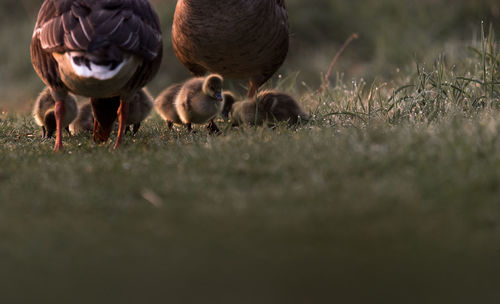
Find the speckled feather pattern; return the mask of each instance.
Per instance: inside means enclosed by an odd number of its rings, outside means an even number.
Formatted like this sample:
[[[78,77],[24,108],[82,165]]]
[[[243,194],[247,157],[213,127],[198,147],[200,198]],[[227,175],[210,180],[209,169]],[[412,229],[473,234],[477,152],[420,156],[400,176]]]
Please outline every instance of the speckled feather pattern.
[[[178,0],[176,9],[172,33],[172,39],[175,52],[180,61],[195,75],[202,75],[207,71],[218,73],[227,78],[249,79],[259,86],[269,79],[282,64],[286,57],[289,45],[289,32],[288,17],[284,1],[270,0],[256,0],[252,1],[244,0]]]

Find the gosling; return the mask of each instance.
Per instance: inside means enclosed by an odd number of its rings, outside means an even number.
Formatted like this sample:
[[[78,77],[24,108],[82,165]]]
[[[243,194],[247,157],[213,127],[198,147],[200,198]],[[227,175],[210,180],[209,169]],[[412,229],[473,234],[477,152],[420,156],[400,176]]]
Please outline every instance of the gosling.
[[[154,103],[156,111],[160,115],[162,119],[166,121],[169,129],[172,129],[173,124],[183,124],[179,117],[176,110],[174,102],[175,102],[178,93],[182,87],[183,83],[179,83],[171,86],[164,90],[156,99]]]
[[[222,117],[227,121],[229,117],[229,114],[231,110],[233,105],[236,101],[236,98],[232,92],[228,91],[224,91],[223,94],[223,104],[221,114]]]
[[[35,103],[32,114],[37,124],[42,127],[42,138],[51,138],[56,130],[55,106],[55,102],[52,97],[50,89],[47,86],[39,95]],[[77,115],[78,110],[76,100],[72,95],[68,94],[64,101],[64,105],[65,111],[62,120],[62,126],[71,136],[68,126],[74,120]]]
[[[92,132],[94,125],[94,117],[91,104],[92,103],[88,102],[79,107],[78,114],[74,121],[69,125],[69,129],[72,134],[76,134],[84,132]]]
[[[192,124],[202,124],[209,122],[207,128],[210,134],[215,134],[220,132],[213,119],[221,112],[221,104],[223,100],[222,91],[223,78],[220,75],[212,74],[205,77],[201,77],[193,78],[181,84],[177,84],[170,87],[160,94],[155,103],[157,110],[162,118],[166,120],[170,129],[173,123],[179,124],[181,123],[187,126],[188,132],[192,132]]]
[[[258,93],[256,98],[249,99],[239,102],[235,102],[231,105],[225,105],[224,107],[226,111],[230,110],[233,126],[237,126],[241,124],[258,125],[266,124],[272,126],[278,122],[287,122],[291,126],[300,122],[304,122],[308,121],[309,117],[301,108],[295,99],[291,96],[282,92],[268,90]]]
[[[146,89],[142,89],[137,92],[134,96],[132,100],[129,104],[129,111],[128,116],[126,122],[127,127],[125,132],[130,132],[130,126],[133,126],[132,134],[135,135],[138,131],[141,125],[141,122],[147,118],[151,111],[153,107],[153,100],[150,94]]]

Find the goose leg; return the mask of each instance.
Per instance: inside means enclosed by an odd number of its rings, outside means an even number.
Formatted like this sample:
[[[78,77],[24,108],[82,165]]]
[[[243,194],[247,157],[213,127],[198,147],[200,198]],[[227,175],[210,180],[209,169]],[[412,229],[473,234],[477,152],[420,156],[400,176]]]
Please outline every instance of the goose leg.
[[[251,80],[249,83],[249,89],[247,95],[248,98],[253,98],[256,94],[258,89],[258,85],[254,82],[256,81]]]
[[[269,74],[269,73],[261,75],[251,77],[249,81],[249,88],[247,96],[249,98],[253,98],[257,95],[258,90],[262,85],[266,83],[273,74],[274,73]]]
[[[94,120],[94,129],[93,138],[95,142],[99,144],[104,143],[108,140],[109,137],[120,106],[120,97],[114,97],[106,99],[91,98],[91,103],[93,112]]]
[[[126,122],[129,110],[129,103],[123,100],[123,99],[120,101],[120,105],[118,110],[119,126],[118,134],[114,147],[114,149],[116,149],[121,145],[123,136],[126,126]]]
[[[47,132],[45,126],[42,126],[42,138],[47,138]]]
[[[99,126],[97,119],[94,119],[94,125],[93,134],[93,138],[94,142],[99,143],[100,141],[98,134]]]
[[[56,140],[54,148],[54,151],[57,152],[61,151],[63,147],[62,138],[62,123],[63,117],[65,113],[64,101],[62,100],[57,100],[55,103],[55,108],[56,130]]]
[[[172,131],[173,126],[173,122],[169,121],[167,121],[167,125],[170,131],[171,129]]]
[[[187,123],[189,124],[186,124],[188,132],[189,133],[193,132],[192,131],[192,127],[191,123]]]

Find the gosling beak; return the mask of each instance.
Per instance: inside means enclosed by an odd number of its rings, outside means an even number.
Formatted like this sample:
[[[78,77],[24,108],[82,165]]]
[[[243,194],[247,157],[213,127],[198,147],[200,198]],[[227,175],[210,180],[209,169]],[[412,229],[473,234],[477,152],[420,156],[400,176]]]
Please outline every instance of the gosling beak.
[[[217,100],[218,101],[223,101],[223,99],[222,92],[215,92],[215,97]]]

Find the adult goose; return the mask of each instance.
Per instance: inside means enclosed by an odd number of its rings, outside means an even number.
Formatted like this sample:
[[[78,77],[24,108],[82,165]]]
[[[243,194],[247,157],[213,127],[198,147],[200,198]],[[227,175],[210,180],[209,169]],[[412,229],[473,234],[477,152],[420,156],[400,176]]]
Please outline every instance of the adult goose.
[[[272,76],[285,60],[289,46],[289,30],[288,17],[284,0],[178,0],[175,12],[172,31],[172,40],[175,53],[179,60],[196,76],[201,76],[208,72],[221,74],[224,78],[243,79],[249,79],[248,97],[254,97],[259,87]]]
[[[45,0],[39,12],[31,43],[31,57],[34,68],[44,83],[48,86],[55,101],[55,112],[57,131],[54,151],[62,150],[62,140],[61,123],[65,110],[63,101],[69,92],[79,95],[91,97],[95,119],[94,140],[107,139],[116,115],[119,119],[119,131],[115,144],[116,149],[121,143],[128,112],[128,103],[138,90],[145,86],[157,72],[162,58],[162,39],[158,17],[147,0]],[[111,113],[116,107],[118,103],[117,111]]]

